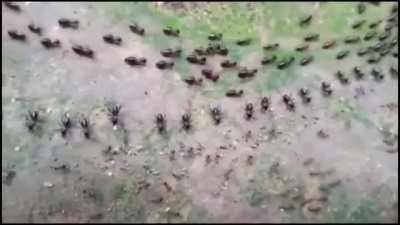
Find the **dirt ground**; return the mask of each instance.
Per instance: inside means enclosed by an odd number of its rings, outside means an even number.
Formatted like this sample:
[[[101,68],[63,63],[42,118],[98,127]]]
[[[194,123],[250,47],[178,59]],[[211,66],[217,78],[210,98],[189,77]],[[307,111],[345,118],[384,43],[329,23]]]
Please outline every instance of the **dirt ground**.
[[[397,3],[364,4],[365,12],[360,13],[360,3],[161,3],[86,3],[18,2],[19,11],[11,6],[2,5],[2,222],[274,222],[398,222],[398,154]],[[186,59],[196,48],[209,46],[208,34],[223,33],[222,41],[229,51],[227,56],[209,55],[205,65],[190,64]],[[277,68],[278,62],[262,65],[263,57],[275,55],[279,61],[294,56],[296,60],[285,69]],[[94,53],[93,59],[78,55],[71,49],[76,44],[90,47]],[[121,104],[118,123],[113,127],[106,107]],[[146,66],[130,66],[123,60],[128,56],[146,57]],[[80,21],[78,29],[62,28],[58,22],[61,17]],[[254,77],[242,80],[238,75],[238,66],[258,70]],[[27,128],[28,110],[38,111],[39,119],[32,131]],[[319,34],[318,40],[307,42],[308,50],[295,51],[307,34]],[[72,125],[65,136],[61,135],[61,117],[68,112]],[[183,50],[179,58],[169,59],[159,53],[168,48]],[[47,49],[40,43],[43,38],[58,39],[61,44],[58,48]],[[210,106],[221,108],[222,120],[217,126],[211,117]],[[158,113],[166,115],[165,132],[158,132],[155,120]],[[90,124],[90,138],[86,139],[78,119],[86,117]],[[108,44],[102,38],[106,33],[121,37],[121,45]],[[188,131],[182,128],[181,115],[191,113],[192,128]],[[282,99],[284,93],[293,97],[296,109],[290,112]],[[160,60],[174,61],[174,68],[162,70],[155,65]],[[211,69],[219,78],[215,83],[202,75],[202,69]],[[179,37],[164,35],[163,30],[167,25],[180,30]],[[304,87],[310,91],[311,102],[305,104],[298,92]],[[144,35],[135,34],[128,27],[135,22],[146,30]],[[25,33],[25,41],[15,40],[9,34],[10,29]],[[203,79],[201,86],[189,85],[184,81],[190,76]],[[321,91],[321,82],[329,82],[333,91],[328,97]],[[226,59],[237,61],[237,68],[224,68],[219,64]],[[237,98],[227,97],[226,92],[231,89],[243,90],[243,95]],[[266,112],[261,110],[260,100],[266,96],[270,98],[270,106]],[[246,103],[253,103],[254,113],[250,119],[245,118]],[[300,26],[298,22],[307,15],[313,15],[309,25]],[[39,36],[27,27],[31,23],[43,28]],[[312,55],[314,60],[306,66],[300,65],[301,58]],[[350,36],[358,36],[362,39],[347,45],[344,40]],[[334,39],[337,45],[323,50],[322,44]],[[347,84],[341,82],[335,74],[340,70],[348,80]],[[355,78],[354,67],[359,67],[364,74],[362,79]],[[279,48],[271,51],[262,47],[279,42]],[[389,24],[395,24],[386,38],[381,37]],[[378,34],[370,40],[364,40],[365,35],[373,30]],[[349,56],[337,60],[338,53],[349,49]],[[236,42],[248,38],[252,41],[243,47]],[[358,56],[358,50],[371,47],[366,55]],[[372,50],[378,43],[384,43],[386,47]],[[355,22],[366,20],[357,28],[352,28]],[[374,57],[380,58],[376,64],[367,61]],[[382,20],[376,27],[370,28],[370,24]],[[373,74],[383,74],[382,80]]]

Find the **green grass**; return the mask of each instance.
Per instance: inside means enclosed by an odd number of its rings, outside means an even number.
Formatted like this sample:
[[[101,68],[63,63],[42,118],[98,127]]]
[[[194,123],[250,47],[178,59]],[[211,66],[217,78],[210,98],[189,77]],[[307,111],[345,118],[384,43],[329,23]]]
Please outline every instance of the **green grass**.
[[[358,121],[364,124],[365,126],[370,127],[375,127],[375,123],[369,118],[366,112],[362,110],[359,106],[352,102],[348,99],[344,100],[345,101],[335,100],[333,101],[331,107],[333,111],[339,114],[339,116],[345,119],[349,119]]]
[[[114,211],[114,220],[120,222],[144,222],[143,213],[144,213],[142,204],[140,202],[137,195],[138,185],[133,177],[128,177],[121,187],[120,185],[117,191],[117,196],[118,200],[116,208]]]

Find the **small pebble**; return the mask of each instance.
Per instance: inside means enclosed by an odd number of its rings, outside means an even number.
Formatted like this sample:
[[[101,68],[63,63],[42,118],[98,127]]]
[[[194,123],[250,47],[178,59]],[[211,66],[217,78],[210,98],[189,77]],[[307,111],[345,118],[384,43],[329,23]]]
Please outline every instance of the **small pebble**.
[[[46,180],[43,184],[44,187],[50,188],[54,186],[53,184],[47,181]]]
[[[16,146],[14,149],[14,151],[19,152],[20,150],[20,146]]]

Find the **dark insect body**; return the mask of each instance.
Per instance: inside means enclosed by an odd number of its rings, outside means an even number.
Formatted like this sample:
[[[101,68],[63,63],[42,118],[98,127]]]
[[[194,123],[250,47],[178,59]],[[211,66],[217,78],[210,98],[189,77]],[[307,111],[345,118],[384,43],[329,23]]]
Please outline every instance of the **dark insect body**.
[[[52,40],[48,38],[45,38],[41,40],[41,44],[47,49],[56,48],[61,46],[59,45],[61,45],[59,40],[57,39],[52,41]]]
[[[282,69],[286,68],[291,65],[292,61],[293,63],[295,59],[292,55],[292,57],[290,57],[286,59],[284,59],[278,62],[277,68],[280,69]]]
[[[277,58],[275,55],[269,55],[271,56],[266,56],[262,59],[261,64],[263,65],[267,65],[275,62]]]
[[[117,46],[121,45],[122,41],[122,38],[117,36],[115,36],[111,34],[107,34],[103,36],[103,40],[107,43],[117,45],[119,45]]]
[[[15,40],[21,41],[25,41],[26,39],[26,38],[25,34],[15,30],[9,30],[8,33],[11,38]]]
[[[238,73],[238,77],[242,79],[244,79],[254,77],[257,72],[257,69],[253,69],[241,68]]]
[[[165,115],[164,115],[160,113],[156,115],[156,126],[158,130],[159,133],[161,133],[165,131],[166,127],[166,120]]]
[[[70,19],[64,18],[62,18],[58,20],[59,25],[63,28],[65,28],[78,29],[79,27],[79,21],[77,20]]]
[[[287,94],[284,94],[282,99],[286,106],[289,111],[294,111],[295,109],[295,103],[293,98]]]
[[[164,27],[163,31],[166,36],[177,37],[179,37],[180,33],[179,29],[173,29],[173,28],[169,26],[165,28]]]
[[[269,109],[270,103],[270,99],[267,97],[263,97],[261,100],[261,110],[263,111],[267,111]]]
[[[29,24],[28,27],[30,31],[40,36],[42,34],[42,30],[41,27],[38,26],[34,24]]]
[[[321,84],[321,88],[324,95],[328,96],[332,94],[333,91],[330,84],[326,82],[322,82]]]
[[[142,57],[141,58],[133,57],[135,56],[132,56],[125,58],[124,62],[131,66],[145,66],[147,61],[146,59]]]
[[[252,118],[253,118],[254,110],[253,104],[251,103],[247,103],[245,107],[245,117],[248,121],[249,120]]]
[[[187,58],[186,58],[188,62],[193,63],[191,64],[205,65],[206,61],[206,58],[204,57],[200,57],[192,54],[192,55],[187,56]]]
[[[182,125],[183,129],[187,130],[191,129],[192,125],[191,120],[191,114],[187,113],[186,112],[183,116],[182,114]]]
[[[173,68],[174,64],[174,62],[164,61],[166,60],[161,60],[157,62],[156,65],[157,68],[162,70],[166,69],[170,69]]]
[[[243,94],[243,90],[230,89],[226,92],[226,96],[229,97],[241,97]]]
[[[129,25],[129,29],[134,33],[138,35],[139,35],[143,36],[145,33],[145,32],[144,28],[140,27],[137,23],[132,23],[134,24]]]
[[[223,60],[225,61],[222,61],[220,65],[222,66],[220,67],[227,68],[231,68],[236,66],[237,64],[237,62],[228,60]]]
[[[170,48],[163,50],[160,52],[162,56],[172,58],[176,58],[180,56],[182,51],[181,49],[176,49],[174,50]]]
[[[73,44],[72,49],[77,55],[82,56],[89,58],[93,58],[94,56],[94,52],[89,47],[80,45],[74,45]]]
[[[206,78],[214,82],[216,82],[219,78],[219,77],[216,73],[215,75],[211,69],[203,69],[202,71],[202,75]]]

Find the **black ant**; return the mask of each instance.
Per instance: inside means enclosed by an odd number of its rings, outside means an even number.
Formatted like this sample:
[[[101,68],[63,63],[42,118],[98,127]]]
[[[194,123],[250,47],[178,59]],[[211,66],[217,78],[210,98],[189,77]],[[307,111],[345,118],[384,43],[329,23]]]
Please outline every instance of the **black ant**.
[[[394,15],[390,15],[387,19],[387,22],[393,23],[396,22],[396,21],[398,17],[398,15],[396,14],[392,14]]]
[[[156,115],[156,125],[159,132],[160,133],[164,132],[166,128],[166,120],[165,115],[164,115],[160,113]]]
[[[333,40],[325,42],[322,46],[323,49],[329,49],[333,48],[336,44],[336,41]]]
[[[321,84],[321,88],[324,95],[331,95],[333,91],[330,84],[326,82],[322,82]]]
[[[118,123],[118,119],[119,113],[121,109],[121,105],[117,105],[119,104],[116,105],[107,107],[107,109],[109,113],[110,120],[113,125],[116,125]]]
[[[247,103],[245,107],[245,117],[248,121],[249,120],[252,118],[253,118],[254,110],[253,104],[251,103]]]
[[[251,38],[247,38],[239,40],[235,43],[240,46],[245,46],[250,45],[251,41],[252,41]]]
[[[157,68],[162,70],[166,69],[170,69],[174,66],[174,62],[170,62],[163,60],[161,60],[157,62],[156,65]]]
[[[39,112],[35,110],[33,111],[29,110],[28,112],[28,116],[26,118],[26,124],[29,130],[29,131],[33,131],[34,128],[39,120]]]
[[[219,41],[221,40],[223,36],[222,33],[213,33],[215,34],[210,34],[208,37],[209,40],[212,41]]]
[[[293,56],[291,57],[287,58],[289,59],[284,59],[278,62],[277,68],[279,69],[283,69],[289,66],[295,59]]]
[[[34,24],[29,24],[28,27],[30,31],[34,33],[39,35],[40,36],[42,32],[42,31],[41,27],[37,26]]]
[[[272,43],[274,44],[270,44],[263,47],[264,50],[269,50],[267,51],[274,50],[278,49],[280,45],[278,44],[280,43]]]
[[[173,28],[169,26],[163,29],[164,34],[168,36],[179,37],[180,32],[179,29],[173,29]]]
[[[62,18],[58,20],[59,25],[63,28],[67,28],[78,29],[79,25],[79,21],[77,20],[72,20],[64,18]]]
[[[360,79],[365,76],[364,72],[362,72],[361,68],[357,66],[353,68],[353,71],[356,76],[357,79]]]
[[[182,126],[185,130],[189,130],[192,126],[191,121],[191,114],[189,113],[184,113],[186,114],[182,115]]]
[[[365,4],[361,2],[361,4],[360,2],[357,6],[357,11],[359,14],[363,14],[364,13],[366,8]]]
[[[398,5],[397,4],[393,4],[392,8],[391,9],[391,13],[394,14],[398,12]]]
[[[379,19],[380,20],[378,20],[374,22],[370,23],[369,28],[371,28],[371,29],[376,27],[383,21]]]
[[[357,55],[361,57],[368,53],[369,53],[370,49],[368,48],[361,48],[357,51]]]
[[[200,48],[196,48],[194,49],[194,53],[195,53],[200,56],[203,56],[207,54],[207,50],[202,47],[198,47]]]
[[[371,71],[372,76],[377,80],[382,80],[384,78],[384,74],[383,74],[375,68],[374,67]]]
[[[347,84],[349,81],[349,79],[345,76],[343,72],[339,71],[337,71],[336,74],[336,76],[342,84]]]
[[[369,48],[371,48],[371,49],[375,51],[379,51],[385,48],[386,47],[386,43],[380,42],[377,43]]]
[[[134,33],[142,36],[146,33],[145,32],[144,28],[140,27],[138,24],[134,23],[131,25],[129,25],[130,30]]]
[[[270,55],[272,56],[266,56],[262,59],[261,64],[264,65],[270,64],[276,61],[277,57],[274,55]]]
[[[180,56],[182,51],[183,50],[179,49],[174,50],[170,48],[163,50],[160,52],[162,56],[167,57],[176,58]]]
[[[111,34],[107,34],[103,36],[103,40],[107,43],[117,45],[119,45],[117,46],[121,45],[122,39],[121,37],[115,36]]]
[[[84,118],[81,118],[79,122],[81,126],[82,130],[83,128],[83,133],[85,137],[85,138],[89,139],[90,137],[90,125],[88,119],[83,117]]]
[[[215,164],[219,164],[220,159],[222,158],[222,154],[219,153],[215,155]]]
[[[360,42],[361,38],[358,36],[349,36],[345,38],[344,41],[345,44],[352,44]]]
[[[131,57],[128,57],[124,59],[125,63],[126,63],[131,66],[142,66],[146,65],[147,60],[144,58],[143,57],[139,58],[133,56],[129,56]]]
[[[80,56],[89,57],[87,58],[92,58],[94,57],[94,53],[93,50],[92,50],[88,47],[80,45],[73,45],[72,48],[73,51]]]
[[[302,99],[304,103],[309,103],[311,100],[310,93],[309,89],[305,88],[302,88],[299,90],[299,94]]]
[[[172,187],[166,182],[163,182],[163,185],[167,191],[167,192],[171,192],[172,191]]]
[[[390,31],[386,31],[382,33],[378,36],[378,39],[381,41],[383,41],[388,38],[391,34],[391,32]]]
[[[390,53],[390,49],[386,49],[380,52],[380,56],[383,56],[381,57],[388,55],[386,54]]]
[[[381,60],[382,56],[376,55],[375,56],[373,55],[367,59],[367,62],[370,64],[375,64],[379,62]]]
[[[364,40],[367,41],[368,41],[375,37],[378,33],[376,31],[372,30],[372,31],[367,32],[364,37]]]
[[[218,54],[224,56],[226,56],[228,53],[228,49],[220,44],[221,43],[209,43],[208,47],[206,48],[205,53],[207,55],[213,55]]]
[[[216,124],[218,125],[221,121],[222,118],[221,111],[218,107],[214,107],[210,109],[211,113],[211,115],[215,123]]]
[[[219,46],[219,47],[216,52],[216,54],[223,56],[226,56],[227,55],[229,51],[228,50],[225,46]]]
[[[300,60],[300,65],[303,66],[304,66],[312,62],[314,58],[313,56],[307,56],[305,57]]]
[[[186,59],[187,59],[188,62],[195,64],[201,65],[205,65],[206,61],[206,58],[204,57],[199,57],[193,54],[192,55],[188,55]]]
[[[299,26],[304,26],[310,24],[310,23],[312,19],[312,15],[307,15],[301,18],[299,24],[301,25]]]
[[[295,110],[295,104],[294,99],[287,94],[284,94],[283,97],[283,99],[282,99],[286,106],[288,110],[293,111]]]
[[[395,23],[386,23],[385,28],[384,26],[384,30],[388,32],[392,30],[397,24]]]
[[[66,112],[61,118],[60,123],[61,121],[61,133],[62,137],[65,137],[69,129],[70,127],[71,129],[72,124],[69,116]]]
[[[398,37],[394,38],[390,41],[389,46],[392,48],[398,44],[398,39],[396,38]]]
[[[52,41],[52,40],[48,38],[45,38],[41,40],[41,44],[46,48],[48,49],[53,48],[60,47],[60,42],[61,41],[57,40]]]
[[[21,10],[20,6],[17,4],[13,2],[4,2],[5,6],[10,9],[16,12],[20,12]]]
[[[391,66],[389,70],[389,71],[393,78],[394,77],[398,77],[398,70],[393,66]]]
[[[223,60],[225,61],[222,61],[220,65],[222,66],[220,67],[227,68],[231,68],[236,66],[237,64],[237,62],[228,60]]]
[[[365,19],[361,19],[361,20],[355,22],[352,26],[353,29],[357,29],[362,27],[361,26],[367,21]]]
[[[184,79],[184,81],[189,85],[194,85],[201,86],[203,81],[203,79],[201,78],[196,79],[194,76],[190,76]]]
[[[230,89],[226,92],[226,96],[229,97],[241,97],[243,94],[243,90]]]
[[[254,163],[254,156],[250,155],[246,158],[248,159],[246,160],[248,165],[253,165]]]
[[[309,34],[304,37],[304,41],[309,42],[313,41],[317,41],[319,38],[319,34],[315,33],[310,33],[312,34]]]
[[[248,78],[254,77],[258,70],[257,69],[253,69],[241,68],[238,73],[238,77],[243,79]]]
[[[261,100],[261,108],[263,111],[267,111],[270,105],[270,99],[267,97],[263,97]]]
[[[22,33],[18,31],[14,30],[9,30],[8,33],[11,38],[15,40],[21,41],[25,41],[26,39],[26,38],[25,34]]]
[[[350,52],[349,50],[343,50],[337,53],[339,54],[336,55],[336,59],[339,60],[340,60],[348,56]]]
[[[212,73],[214,72],[210,69],[203,69],[202,71],[202,75],[206,78],[213,81],[214,82],[216,82],[219,78],[219,76],[215,74]]]
[[[301,44],[294,49],[297,51],[302,52],[308,49],[309,48],[309,44],[305,43],[304,43],[302,44]]]

